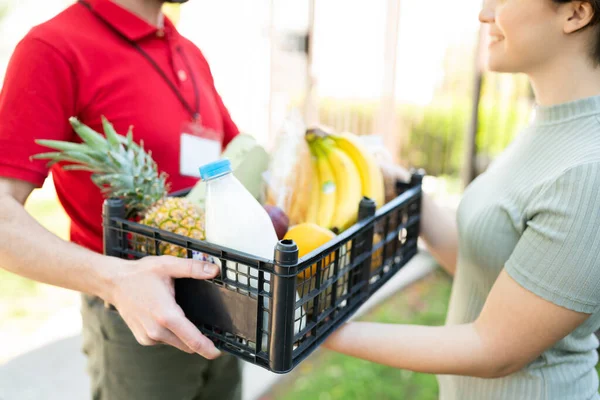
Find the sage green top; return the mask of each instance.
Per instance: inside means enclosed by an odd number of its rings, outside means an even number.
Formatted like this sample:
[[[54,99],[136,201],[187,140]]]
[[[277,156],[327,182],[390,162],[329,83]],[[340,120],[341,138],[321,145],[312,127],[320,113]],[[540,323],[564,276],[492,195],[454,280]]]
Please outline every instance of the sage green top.
[[[439,377],[441,400],[571,400],[598,399],[598,376],[594,368],[598,360],[596,349],[599,343],[594,334],[600,325],[600,95],[558,105],[537,107],[531,125],[521,132],[498,159],[466,189],[458,209],[459,253],[447,321],[447,325],[472,322],[478,317],[494,282],[503,268],[520,285],[554,304],[580,312],[592,314],[587,321],[521,371],[503,378],[489,379],[444,375]]]

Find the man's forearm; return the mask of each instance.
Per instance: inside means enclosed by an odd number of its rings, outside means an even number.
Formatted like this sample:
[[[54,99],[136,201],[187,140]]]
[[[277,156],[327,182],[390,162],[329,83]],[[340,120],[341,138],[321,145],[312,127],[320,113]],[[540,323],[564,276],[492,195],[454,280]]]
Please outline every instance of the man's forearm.
[[[458,233],[455,219],[455,215],[442,208],[437,204],[433,200],[428,194],[424,193],[422,203],[421,223],[420,227],[421,231],[421,236],[424,240],[428,249],[433,256],[450,275],[454,275],[456,269],[456,265],[458,248]]]
[[[397,325],[361,322],[352,322],[341,328],[325,342],[324,347],[355,357],[401,369],[433,374],[446,374],[483,377],[495,377],[500,370],[500,366],[495,366],[495,361],[490,357],[472,324],[433,327],[406,325]]]
[[[19,275],[41,282],[99,296],[107,301],[110,290],[110,273],[121,261],[117,259],[104,256],[63,240],[53,234],[43,227],[29,215],[22,205],[10,195],[0,196],[0,267]]]

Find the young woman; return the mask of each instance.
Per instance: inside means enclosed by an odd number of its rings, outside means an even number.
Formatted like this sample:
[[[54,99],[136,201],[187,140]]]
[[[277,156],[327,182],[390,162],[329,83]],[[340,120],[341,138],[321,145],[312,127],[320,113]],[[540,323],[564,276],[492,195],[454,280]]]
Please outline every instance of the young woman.
[[[533,121],[492,165],[467,188],[456,215],[447,215],[427,197],[423,198],[422,236],[436,259],[454,278],[447,326],[431,327],[352,322],[341,328],[323,345],[329,349],[398,368],[438,375],[441,399],[548,400],[600,399],[596,370],[598,341],[593,333],[600,327],[600,116],[600,7],[600,0],[487,0],[480,14],[480,22],[490,25],[489,66],[492,71],[528,74],[538,102]]]

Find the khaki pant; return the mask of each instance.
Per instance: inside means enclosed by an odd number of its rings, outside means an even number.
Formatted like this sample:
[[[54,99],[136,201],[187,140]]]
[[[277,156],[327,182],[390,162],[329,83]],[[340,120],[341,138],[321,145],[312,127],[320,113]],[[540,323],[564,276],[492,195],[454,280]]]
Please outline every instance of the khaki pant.
[[[133,335],[117,311],[106,309],[100,299],[84,295],[82,299],[83,339],[83,350],[88,360],[87,370],[91,378],[92,400],[241,400],[241,369],[240,362],[232,356],[224,354],[217,360],[209,361],[198,355],[191,355],[167,345],[161,345],[144,347],[138,344]]]

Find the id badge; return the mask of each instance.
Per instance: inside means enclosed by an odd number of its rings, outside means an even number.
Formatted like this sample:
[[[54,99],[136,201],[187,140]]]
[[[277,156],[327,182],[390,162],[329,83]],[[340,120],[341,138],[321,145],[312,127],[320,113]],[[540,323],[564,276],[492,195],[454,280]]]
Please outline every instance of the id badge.
[[[200,121],[194,121],[190,122],[186,122],[182,125],[180,144],[180,175],[199,178],[200,177],[199,168],[204,165],[219,160],[222,150],[223,133],[203,126]]]

